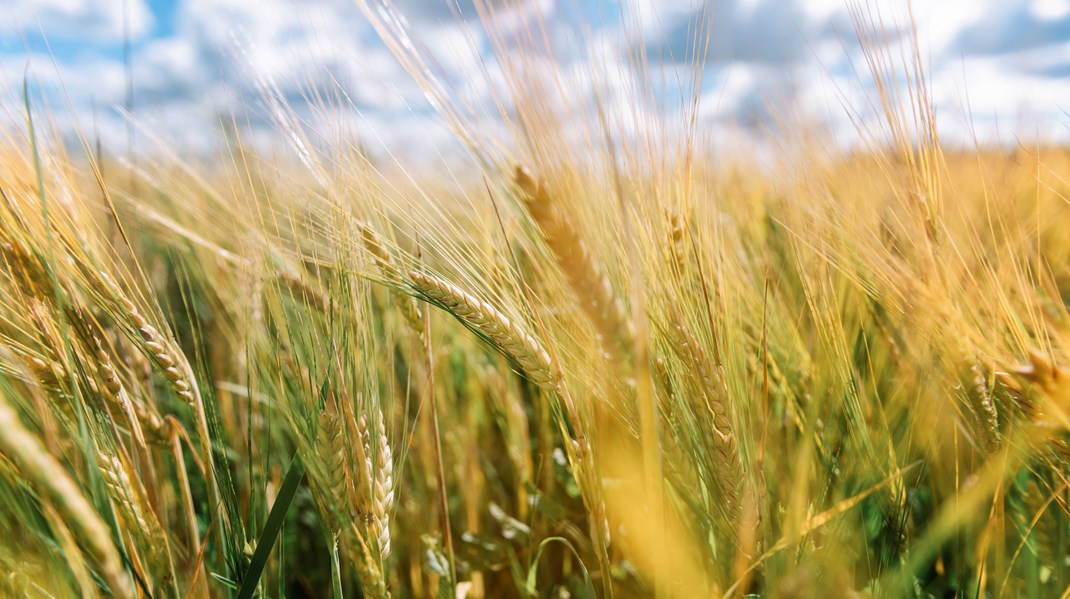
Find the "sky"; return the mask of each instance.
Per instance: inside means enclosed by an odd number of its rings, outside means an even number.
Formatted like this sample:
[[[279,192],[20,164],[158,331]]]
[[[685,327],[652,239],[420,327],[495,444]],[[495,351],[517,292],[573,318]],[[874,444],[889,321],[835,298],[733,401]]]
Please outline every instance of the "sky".
[[[332,135],[351,133],[393,155],[433,159],[451,145],[452,136],[406,71],[380,39],[356,0],[0,0],[0,118],[20,124],[24,115],[23,82],[29,86],[32,106],[46,114],[68,140],[81,132],[119,153],[129,149],[128,128],[135,126],[135,146],[140,152],[158,142],[193,153],[210,151],[220,139],[221,117],[235,115],[247,140],[267,146],[280,138],[275,102],[283,99],[303,119],[305,127]],[[943,139],[951,143],[1003,144],[1070,141],[1070,0],[921,0],[914,3],[913,16]],[[873,90],[844,0],[707,0],[713,19],[701,90],[700,126],[710,143],[773,129],[782,113],[802,114],[841,140],[857,139],[858,109]],[[495,63],[471,2],[488,1],[497,7],[496,28],[503,32],[540,18],[551,30],[555,51],[546,68],[568,77],[580,98],[591,95],[595,86],[625,89],[649,78],[672,79],[671,57],[687,55],[701,0],[392,0],[413,38],[458,96],[475,107],[492,102]],[[870,0],[888,20],[893,39],[905,39],[906,0]],[[330,116],[309,108],[309,98],[331,92],[346,98],[346,109]],[[588,65],[594,56],[607,65],[612,81],[594,81]],[[645,51],[651,65],[640,73],[626,57],[638,47]],[[635,110],[622,98],[609,109]],[[683,108],[668,101],[659,110],[669,113]],[[129,41],[129,76],[124,64],[124,45]],[[479,71],[489,63],[489,82]]]

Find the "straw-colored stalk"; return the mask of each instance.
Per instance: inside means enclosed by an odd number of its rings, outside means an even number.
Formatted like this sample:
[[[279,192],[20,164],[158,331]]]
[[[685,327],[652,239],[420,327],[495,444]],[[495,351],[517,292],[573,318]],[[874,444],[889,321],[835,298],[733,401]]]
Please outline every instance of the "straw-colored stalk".
[[[175,460],[178,486],[182,498],[183,512],[188,534],[190,546],[195,548],[200,542],[200,535],[195,512],[192,494],[190,487],[180,436],[179,423],[170,415],[165,422],[165,426],[172,454]],[[203,563],[198,567],[203,570]]]

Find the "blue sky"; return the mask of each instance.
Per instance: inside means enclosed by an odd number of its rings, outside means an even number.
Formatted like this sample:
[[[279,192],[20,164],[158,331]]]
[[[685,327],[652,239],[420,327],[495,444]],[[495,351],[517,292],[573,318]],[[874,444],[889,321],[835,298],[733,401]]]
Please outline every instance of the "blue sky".
[[[106,144],[122,147],[127,121],[114,107],[124,104],[127,80],[122,61],[124,38],[130,38],[133,59],[134,119],[172,145],[196,151],[211,147],[218,136],[220,114],[239,114],[254,140],[277,140],[264,96],[268,86],[292,104],[310,127],[337,132],[339,122],[306,107],[308,90],[341,90],[353,101],[344,117],[356,133],[399,152],[434,154],[451,137],[428,107],[421,92],[376,35],[354,0],[0,0],[0,118],[18,121],[23,75],[28,72],[38,102],[48,102],[56,123],[65,134],[94,127]],[[940,0],[915,2],[914,13],[944,139],[963,143],[975,134],[986,143],[1012,144],[1019,140],[1068,141],[1070,127],[1070,0]],[[714,17],[701,114],[704,131],[714,143],[765,130],[778,111],[819,123],[841,139],[856,137],[844,103],[861,110],[867,93],[863,62],[843,0],[709,0]],[[671,71],[661,60],[687,52],[699,0],[492,0],[504,25],[539,18],[562,34],[556,66],[574,74],[578,95],[597,85],[575,66],[597,54],[615,79],[598,85],[626,89],[651,73],[656,77]],[[451,8],[449,0],[394,0],[413,34],[465,100],[477,106],[491,102],[492,84],[481,80],[480,61],[490,46],[475,21],[471,0]],[[641,46],[654,63],[646,75],[627,66],[627,50]],[[870,1],[893,22],[903,22],[905,0]]]

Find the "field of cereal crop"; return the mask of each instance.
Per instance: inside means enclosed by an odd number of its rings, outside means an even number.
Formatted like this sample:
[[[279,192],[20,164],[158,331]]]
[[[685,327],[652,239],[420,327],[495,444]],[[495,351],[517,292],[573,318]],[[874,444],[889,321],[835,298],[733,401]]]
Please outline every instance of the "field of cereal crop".
[[[133,158],[95,142],[87,123],[81,143],[60,143],[64,109],[42,106],[27,84],[0,139],[0,593],[12,597],[617,597],[1059,597],[1070,593],[1070,204],[1070,151],[1047,145],[948,147],[941,140],[921,46],[906,24],[899,47],[884,40],[891,28],[868,6],[850,4],[851,36],[863,47],[860,77],[876,90],[877,128],[860,127],[847,147],[802,126],[779,125],[763,150],[715,151],[706,146],[698,60],[675,57],[677,101],[664,101],[664,84],[607,92],[591,103],[574,101],[568,72],[544,61],[556,31],[538,18],[507,26],[492,13],[504,4],[475,2],[497,69],[468,76],[495,80],[496,125],[481,120],[419,42],[420,23],[396,19],[387,0],[362,0],[363,14],[453,135],[464,169],[427,169],[370,151],[363,141],[332,141],[314,133],[294,99],[263,89],[275,137],[290,153],[267,152],[223,116],[215,154],[189,155],[161,140]],[[694,19],[692,47],[702,47],[713,13],[703,8]],[[348,100],[341,89],[310,103],[324,113]],[[659,127],[650,114],[671,114],[678,127]],[[605,65],[594,56],[583,68],[592,75]]]

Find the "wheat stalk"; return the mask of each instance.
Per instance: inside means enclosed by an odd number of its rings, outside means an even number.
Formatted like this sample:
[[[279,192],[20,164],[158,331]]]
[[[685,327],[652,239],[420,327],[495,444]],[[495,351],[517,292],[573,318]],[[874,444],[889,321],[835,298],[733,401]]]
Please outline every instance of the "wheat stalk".
[[[452,284],[431,275],[413,271],[410,275],[416,289],[421,293],[437,302],[459,318],[478,329],[519,364],[531,380],[545,390],[556,391],[560,380],[552,368],[550,356],[536,340],[494,307]]]

